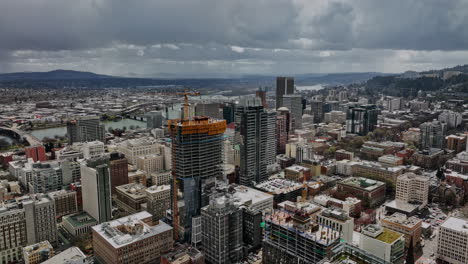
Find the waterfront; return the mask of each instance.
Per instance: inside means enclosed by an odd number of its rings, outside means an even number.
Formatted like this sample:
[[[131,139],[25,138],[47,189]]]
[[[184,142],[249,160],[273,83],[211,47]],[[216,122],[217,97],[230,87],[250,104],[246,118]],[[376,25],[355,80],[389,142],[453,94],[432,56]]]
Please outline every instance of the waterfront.
[[[42,140],[47,137],[49,138],[53,138],[57,136],[61,137],[66,136],[67,131],[66,126],[62,126],[64,127],[57,127],[42,129],[31,131],[31,134],[37,138],[41,140]],[[128,130],[131,126],[137,127],[135,126],[143,127],[141,128],[146,127],[146,123],[142,121],[131,119],[120,119],[122,120],[114,121],[103,121],[104,126],[105,124],[106,132],[109,128],[118,129],[116,128],[121,129],[125,126]]]

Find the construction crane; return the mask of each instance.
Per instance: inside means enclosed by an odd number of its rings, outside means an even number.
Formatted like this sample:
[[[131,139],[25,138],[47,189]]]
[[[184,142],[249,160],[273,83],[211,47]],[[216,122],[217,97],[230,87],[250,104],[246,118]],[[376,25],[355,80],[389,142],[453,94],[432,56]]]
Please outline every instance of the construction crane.
[[[202,94],[199,92],[189,92],[186,87],[184,90],[184,92],[171,92],[153,93],[146,93],[149,94],[170,95],[180,95],[184,96],[184,102],[183,106],[184,108],[182,120],[188,120],[189,118],[189,109],[188,96],[198,96]]]

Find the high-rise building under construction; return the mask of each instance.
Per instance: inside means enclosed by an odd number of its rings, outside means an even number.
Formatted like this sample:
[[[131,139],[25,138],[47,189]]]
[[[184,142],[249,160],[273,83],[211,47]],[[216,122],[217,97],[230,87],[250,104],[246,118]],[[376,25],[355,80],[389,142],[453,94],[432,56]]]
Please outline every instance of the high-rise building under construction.
[[[173,200],[173,222],[176,232],[176,236],[183,234],[185,240],[190,240],[189,235],[193,232],[192,227],[192,219],[200,216],[200,212],[201,208],[209,203],[208,191],[215,183],[215,179],[223,177],[223,151],[224,141],[223,135],[226,129],[226,121],[204,117],[194,117],[167,121],[172,138],[172,161],[173,175],[177,181],[175,190],[182,192],[183,196],[182,200],[184,209],[179,218],[178,206],[174,206],[174,197]]]
[[[247,97],[242,100],[236,108],[236,131],[239,135],[240,141],[240,184],[248,186],[252,186],[254,182],[258,183],[268,179],[267,167],[275,162],[276,152],[276,112],[272,111],[265,111],[259,98],[251,97]]]

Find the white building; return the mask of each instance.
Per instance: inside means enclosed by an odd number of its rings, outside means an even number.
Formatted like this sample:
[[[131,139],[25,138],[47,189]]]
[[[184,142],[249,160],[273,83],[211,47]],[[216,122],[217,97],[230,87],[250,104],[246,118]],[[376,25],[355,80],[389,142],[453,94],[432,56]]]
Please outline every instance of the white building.
[[[137,139],[133,139],[129,140],[123,142],[118,145],[118,151],[124,154],[130,164],[136,164],[138,156],[143,156],[151,154],[161,154],[161,145],[156,141],[144,138]]]
[[[440,226],[438,239],[437,250],[437,254],[438,258],[448,263],[459,264],[463,264],[468,263],[468,223],[466,219],[462,219],[453,217],[450,217]]]
[[[438,116],[438,120],[447,124],[448,127],[451,128],[458,127],[462,122],[463,118],[462,114],[457,112],[451,111],[444,111]]]
[[[354,219],[348,215],[345,211],[339,209],[333,208],[334,209],[328,208],[330,209],[326,209],[317,215],[317,222],[321,225],[326,226],[330,228],[339,232],[341,237],[347,242],[351,244],[353,240],[354,226]]]
[[[419,175],[412,173],[406,173],[401,175],[397,178],[396,189],[396,193],[395,200],[403,201],[407,203],[411,203],[415,202],[421,204],[420,208],[424,207],[428,202],[430,179],[427,177]]]
[[[105,153],[104,143],[100,141],[93,141],[84,143],[83,144],[82,148],[83,152],[83,156],[85,159],[89,159],[99,157]]]
[[[373,255],[378,257],[390,263],[395,263],[404,256],[405,250],[405,240],[403,235],[399,233],[390,230],[377,225],[367,225],[362,231],[360,235],[359,246],[361,249],[366,251]]]
[[[164,159],[162,155],[158,154],[148,154],[150,155],[146,155],[137,157],[137,168],[146,172],[149,177],[151,173],[156,172],[160,172],[164,171]]]

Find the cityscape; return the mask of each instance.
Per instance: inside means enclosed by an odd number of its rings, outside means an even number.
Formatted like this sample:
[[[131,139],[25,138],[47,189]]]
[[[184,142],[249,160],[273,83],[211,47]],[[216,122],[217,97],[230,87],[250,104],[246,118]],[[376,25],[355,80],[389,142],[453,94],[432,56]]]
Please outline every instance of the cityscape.
[[[17,26],[23,38],[0,27],[0,36],[8,40],[0,44],[0,264],[406,264],[468,264],[468,67],[463,40],[454,40],[452,46],[437,40],[439,33],[451,38],[454,22],[442,30],[438,23],[449,23],[442,18],[420,33],[420,37],[376,47],[364,29],[351,29],[353,41],[348,42],[330,34],[345,34],[340,30],[348,18],[363,27],[391,29],[373,22],[363,2],[350,7],[354,15],[346,16],[347,4],[339,1],[316,1],[312,4],[286,0],[254,1],[250,4],[200,1],[200,6],[182,1],[126,4],[116,0],[84,1],[81,6],[45,0],[40,3],[0,3],[0,24]],[[45,23],[51,27],[46,36],[36,35],[26,17],[36,7],[38,27]],[[175,11],[186,13],[194,28],[178,24],[169,14]],[[370,62],[364,56],[374,52],[386,53],[388,57]],[[268,11],[279,19],[263,18],[264,14],[251,11]],[[424,19],[430,12],[422,8],[416,14]],[[394,21],[402,32],[411,28]],[[152,9],[158,18],[154,21],[147,17]],[[289,12],[297,16],[295,22],[289,22]],[[374,31],[372,38],[388,39]],[[161,35],[146,38],[145,31]],[[421,25],[408,18],[407,25]],[[62,31],[59,21],[70,27]],[[318,37],[310,31],[324,31]],[[382,8],[373,6],[377,16]],[[436,54],[430,61],[421,58]],[[386,19],[395,11],[389,8]],[[145,23],[156,22],[153,29]],[[208,3],[214,10],[202,8]],[[308,31],[311,39],[302,38]],[[275,34],[282,29],[290,33]]]

